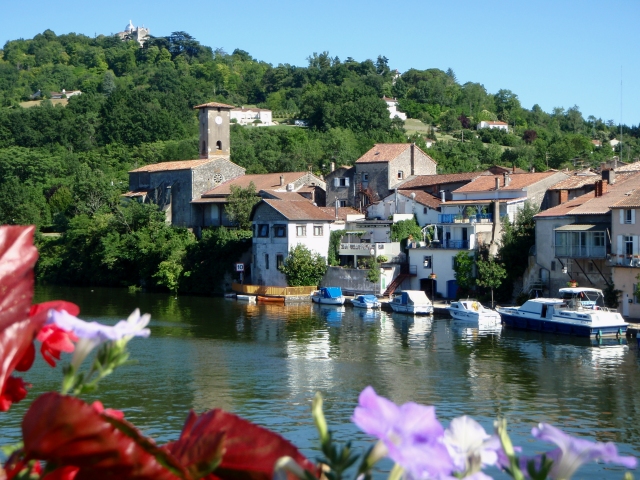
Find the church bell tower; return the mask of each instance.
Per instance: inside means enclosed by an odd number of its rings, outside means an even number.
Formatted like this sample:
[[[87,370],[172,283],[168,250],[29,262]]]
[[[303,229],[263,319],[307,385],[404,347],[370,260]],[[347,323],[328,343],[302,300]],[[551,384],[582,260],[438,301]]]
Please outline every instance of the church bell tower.
[[[203,159],[215,157],[230,157],[230,112],[234,107],[230,105],[214,102],[200,105],[193,108],[199,109],[199,144],[200,158]]]

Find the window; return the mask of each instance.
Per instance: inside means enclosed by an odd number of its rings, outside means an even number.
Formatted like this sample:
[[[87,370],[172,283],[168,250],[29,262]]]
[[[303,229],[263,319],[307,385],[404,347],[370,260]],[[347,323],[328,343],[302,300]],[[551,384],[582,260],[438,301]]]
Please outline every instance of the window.
[[[274,225],[273,229],[273,233],[274,237],[276,237],[281,238],[286,237],[286,226],[284,225]]]
[[[298,237],[302,237],[306,236],[306,225],[297,225],[296,228],[296,234]]]
[[[334,179],[334,187],[348,187],[349,185],[349,178],[347,177],[340,177],[342,178],[337,177],[335,178]]]
[[[428,213],[428,210],[426,206],[424,207],[423,208],[423,213],[426,214]]]
[[[404,178],[404,174],[402,170],[399,170],[397,174],[397,178],[398,180],[402,180]]]
[[[633,222],[633,218],[632,212],[634,211],[630,209],[626,209],[624,212],[625,224],[632,224]]]
[[[267,224],[259,224],[257,227],[257,237],[264,238],[268,238],[269,234],[269,225]]]
[[[276,265],[279,270],[282,266],[283,266],[284,258],[283,254],[277,254],[276,257]]]
[[[345,200],[337,200],[338,207],[347,207],[347,201]]]
[[[550,269],[551,271],[555,271],[556,269],[556,263],[555,261],[551,261]]]
[[[594,232],[593,235],[593,245],[597,247],[604,247],[605,245],[605,232]]]
[[[269,254],[265,254],[265,269],[269,269]]]
[[[314,236],[323,236],[323,226],[321,225],[314,225],[313,229],[314,231]]]
[[[624,244],[625,254],[628,255],[633,255],[633,237],[631,236],[624,236],[623,241],[624,239]]]
[[[362,173],[362,181],[365,182],[369,180],[369,174],[367,173]]]

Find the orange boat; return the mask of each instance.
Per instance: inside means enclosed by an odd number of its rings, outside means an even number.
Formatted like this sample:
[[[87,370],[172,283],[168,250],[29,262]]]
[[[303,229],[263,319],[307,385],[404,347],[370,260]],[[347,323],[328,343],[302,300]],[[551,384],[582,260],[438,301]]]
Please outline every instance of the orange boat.
[[[284,304],[285,302],[285,298],[283,297],[261,296],[257,296],[257,301],[261,303],[271,303]]]

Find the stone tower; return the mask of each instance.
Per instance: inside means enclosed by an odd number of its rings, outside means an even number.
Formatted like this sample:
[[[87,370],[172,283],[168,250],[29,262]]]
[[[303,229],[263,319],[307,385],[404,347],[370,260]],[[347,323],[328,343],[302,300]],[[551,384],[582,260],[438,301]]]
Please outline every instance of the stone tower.
[[[228,158],[230,157],[230,112],[233,106],[215,102],[199,105],[193,108],[199,109],[199,144],[200,158],[203,159],[222,156]]]

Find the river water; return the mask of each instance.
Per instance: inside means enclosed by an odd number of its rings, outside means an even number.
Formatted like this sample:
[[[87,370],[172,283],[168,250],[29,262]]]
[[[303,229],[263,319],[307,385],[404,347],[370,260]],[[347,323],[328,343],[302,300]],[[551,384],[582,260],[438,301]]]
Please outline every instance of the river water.
[[[324,395],[326,417],[337,440],[352,440],[357,448],[367,448],[370,440],[349,421],[361,390],[368,385],[399,404],[410,401],[436,406],[439,418],[445,426],[454,417],[468,413],[490,431],[496,416],[507,417],[512,440],[528,454],[540,453],[552,447],[532,439],[530,429],[542,420],[590,440],[615,441],[623,454],[640,456],[640,367],[636,342],[593,344],[590,340],[494,328],[486,330],[440,316],[432,320],[382,312],[367,312],[347,306],[340,309],[309,304],[297,306],[249,305],[226,299],[134,293],[121,289],[102,289],[38,287],[35,302],[62,298],[79,304],[82,318],[111,323],[128,316],[136,307],[152,315],[150,339],[134,339],[129,346],[136,364],[125,366],[103,382],[96,396],[108,407],[123,410],[127,418],[160,443],[177,438],[189,408],[199,412],[219,406],[269,428],[292,440],[309,458],[317,457],[317,439],[310,412],[311,399],[317,390]],[[1,417],[0,444],[18,441],[20,418],[29,403],[40,392],[60,389],[61,369],[53,370],[41,360],[24,377],[34,386],[27,399]],[[582,468],[576,478],[622,478],[622,469],[601,464]],[[505,478],[501,471],[489,470],[494,478]]]

